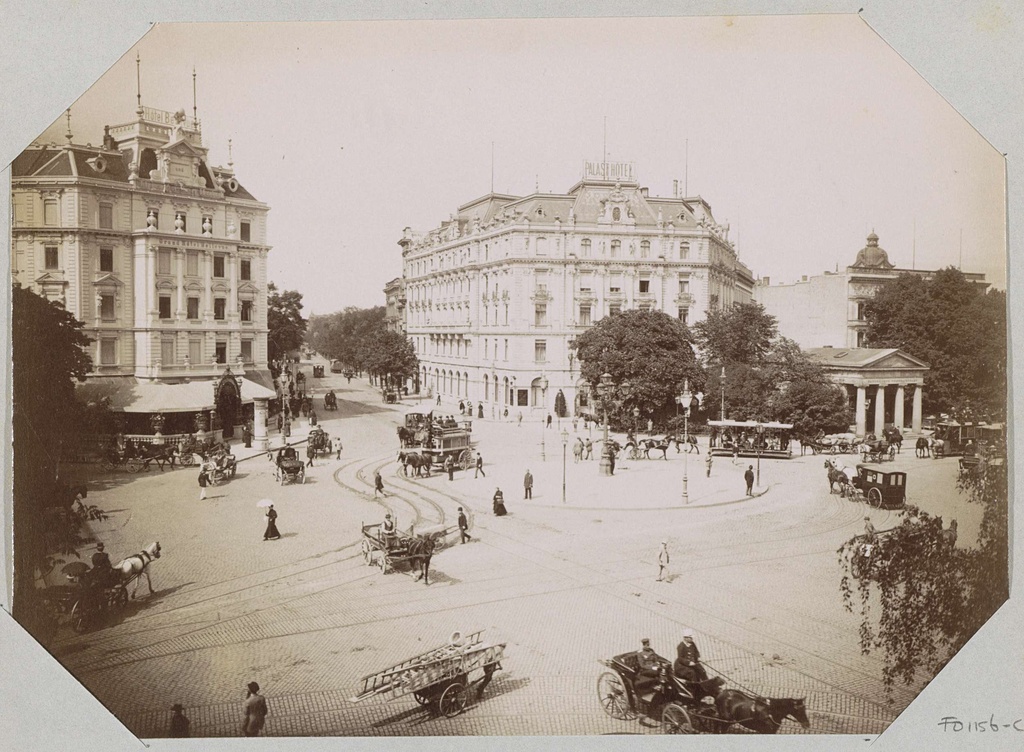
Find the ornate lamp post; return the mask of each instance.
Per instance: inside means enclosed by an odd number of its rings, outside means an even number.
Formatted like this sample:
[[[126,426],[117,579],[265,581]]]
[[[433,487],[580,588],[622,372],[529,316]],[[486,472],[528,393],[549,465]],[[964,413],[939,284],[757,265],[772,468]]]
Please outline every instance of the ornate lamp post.
[[[693,396],[689,389],[689,383],[687,378],[684,383],[684,387],[683,391],[676,399],[683,411],[684,419],[684,442],[688,442],[688,417]],[[684,454],[684,471],[682,491],[682,499],[684,504],[689,504],[688,491],[688,464],[689,446]]]
[[[543,410],[541,415],[542,437],[541,447],[542,449],[542,461],[546,461],[545,437],[546,433],[546,425],[545,421],[546,415],[546,394],[549,382],[545,374],[542,372],[540,383],[542,394],[542,406]]]
[[[566,458],[567,446],[569,439],[569,434],[566,428],[561,431],[561,436],[563,447],[563,471],[562,494],[562,498],[563,504],[566,503]]]
[[[610,373],[605,373],[600,378],[600,382],[597,389],[602,402],[603,416],[603,448],[601,458],[599,464],[599,474],[611,476],[612,472],[610,454],[611,449],[609,444],[608,429],[608,402],[611,398],[615,388]]]

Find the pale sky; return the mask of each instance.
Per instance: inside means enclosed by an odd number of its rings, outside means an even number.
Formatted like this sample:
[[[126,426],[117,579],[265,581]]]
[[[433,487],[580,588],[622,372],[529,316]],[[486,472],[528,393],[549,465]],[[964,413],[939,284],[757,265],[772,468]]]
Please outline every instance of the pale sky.
[[[996,287],[1006,287],[1004,165],[1002,156],[857,16],[819,15],[774,17],[445,21],[157,25],[71,107],[75,143],[100,143],[103,125],[132,120],[135,107],[135,53],[142,55],[142,103],[168,111],[192,107],[192,66],[198,73],[198,111],[212,163],[225,164],[230,137],[238,180],[269,207],[270,277],[281,287],[302,292],[309,313],[383,304],[382,285],[402,272],[398,241],[405,226],[427,231],[491,187],[491,142],[495,143],[494,188],[498,192],[567,191],[579,178],[583,160],[601,160],[606,117],[608,159],[634,162],[640,182],[653,195],[671,195],[674,178],[709,201],[718,222],[730,222],[741,259],[758,275],[785,282],[851,263],[872,229],[897,267],[934,268],[961,263],[964,270],[984,272]],[[63,117],[40,138],[63,142]]]

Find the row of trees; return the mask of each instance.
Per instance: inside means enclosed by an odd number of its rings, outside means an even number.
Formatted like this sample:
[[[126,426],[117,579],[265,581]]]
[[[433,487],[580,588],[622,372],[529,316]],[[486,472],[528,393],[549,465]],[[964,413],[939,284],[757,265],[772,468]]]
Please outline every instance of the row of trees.
[[[384,306],[365,309],[349,307],[342,311],[328,315],[311,317],[307,342],[314,350],[332,359],[337,359],[353,370],[368,372],[372,379],[378,378],[385,384],[400,386],[410,379],[414,379],[418,371],[419,363],[411,342],[405,335],[386,329]]]
[[[792,422],[797,435],[812,435],[818,430],[829,432],[846,430],[852,420],[844,390],[832,383],[823,369],[803,354],[794,342],[778,335],[776,321],[756,302],[710,312],[705,320],[690,328],[660,311],[631,310],[602,319],[576,340],[575,346],[584,378],[596,385],[606,372],[618,386],[613,421],[630,425],[634,408],[660,425],[671,425],[677,412],[676,399],[687,379],[693,393],[704,391],[707,397],[702,414],[716,416],[718,399],[723,394],[729,418],[743,420]]]
[[[276,363],[292,352],[300,348],[305,340],[308,323],[301,315],[303,306],[301,293],[293,290],[279,292],[275,284],[271,281],[268,285],[268,359],[272,365],[272,370],[276,369]]]

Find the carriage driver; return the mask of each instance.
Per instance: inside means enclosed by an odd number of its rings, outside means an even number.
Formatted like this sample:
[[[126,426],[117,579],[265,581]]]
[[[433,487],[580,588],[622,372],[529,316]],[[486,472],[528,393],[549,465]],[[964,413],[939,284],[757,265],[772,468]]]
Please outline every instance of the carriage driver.
[[[90,573],[90,581],[100,587],[106,587],[108,583],[114,579],[114,571],[109,556],[105,551],[105,544],[101,542],[97,544],[97,550],[93,554],[91,558],[92,569]]]
[[[385,516],[385,518],[380,527],[380,536],[386,547],[391,548],[397,537],[396,526],[392,515],[389,511]]]
[[[700,663],[700,653],[694,641],[694,632],[688,628],[683,631],[683,640],[677,645],[677,658],[673,665],[673,672],[676,677],[684,681],[695,682],[701,682],[707,680],[707,675],[703,667]]]

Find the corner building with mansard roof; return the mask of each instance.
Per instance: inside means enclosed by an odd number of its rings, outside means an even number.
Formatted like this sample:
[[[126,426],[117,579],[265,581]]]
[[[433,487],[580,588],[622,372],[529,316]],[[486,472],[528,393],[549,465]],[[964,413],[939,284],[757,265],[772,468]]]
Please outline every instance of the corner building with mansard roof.
[[[710,308],[751,301],[754,279],[728,238],[728,226],[715,222],[709,205],[702,197],[653,197],[636,181],[631,163],[585,163],[584,177],[565,194],[537,193],[524,197],[491,193],[463,205],[435,229],[420,234],[407,227],[402,238],[405,327],[420,360],[419,384],[450,400],[466,399],[485,404],[485,414],[552,413],[558,391],[563,391],[569,413],[587,402],[587,387],[571,354],[570,342],[604,316],[628,309],[658,309],[689,324],[701,319]]]
[[[92,339],[93,370],[84,390],[109,397],[114,411],[138,415],[200,413],[211,408],[213,390],[196,382],[221,376],[228,366],[240,378],[242,403],[268,397],[267,330],[267,206],[251,195],[235,176],[232,163],[220,168],[209,163],[199,119],[140,106],[133,121],[105,127],[100,146],[75,144],[69,131],[66,145],[31,145],[12,164],[12,271],[15,283],[59,302],[81,322]],[[192,417],[179,416],[177,431],[188,432]],[[127,430],[145,433],[145,417]]]

